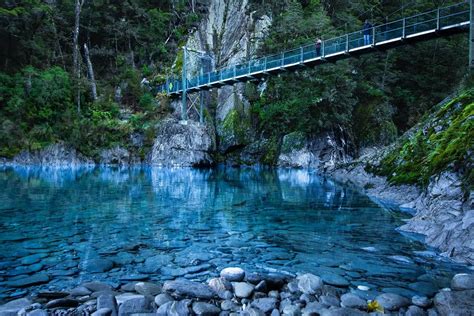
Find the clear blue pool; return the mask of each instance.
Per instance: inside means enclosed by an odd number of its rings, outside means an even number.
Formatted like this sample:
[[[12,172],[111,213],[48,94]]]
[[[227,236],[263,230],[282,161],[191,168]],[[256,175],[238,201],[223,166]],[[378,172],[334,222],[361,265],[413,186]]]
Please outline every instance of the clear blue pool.
[[[334,284],[347,284],[355,290],[358,285],[368,285],[371,290],[368,295],[383,291],[400,293],[405,295],[424,294],[430,295],[438,288],[448,286],[451,275],[466,268],[433,256],[433,252],[418,241],[403,235],[395,230],[410,215],[381,207],[359,192],[307,171],[289,170],[275,171],[251,169],[224,169],[204,170],[147,168],[125,169],[101,168],[76,170],[33,167],[3,167],[0,171],[0,300],[6,300],[32,291],[69,289],[86,280],[99,279],[118,285],[136,279],[165,280],[180,277],[203,281],[216,274],[225,266],[241,266],[251,271],[294,273],[311,272]]]

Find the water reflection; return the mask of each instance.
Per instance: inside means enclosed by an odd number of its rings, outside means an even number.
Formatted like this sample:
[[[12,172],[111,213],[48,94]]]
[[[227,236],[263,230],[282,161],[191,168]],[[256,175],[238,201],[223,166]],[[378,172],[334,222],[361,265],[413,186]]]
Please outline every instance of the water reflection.
[[[33,167],[4,167],[0,172],[0,294],[4,298],[16,294],[15,282],[36,273],[45,273],[52,277],[50,282],[33,288],[59,289],[71,287],[84,280],[97,279],[119,282],[121,277],[130,274],[148,274],[152,280],[163,280],[178,277],[201,280],[214,276],[223,266],[240,265],[252,270],[276,270],[291,273],[308,271],[355,286],[368,281],[375,290],[428,294],[447,283],[449,276],[464,268],[421,255],[427,250],[422,244],[395,231],[407,214],[387,211],[357,192],[309,171],[295,170],[224,169],[202,170],[159,168],[135,168],[129,169],[95,168],[61,169]],[[114,265],[92,274],[104,260]],[[408,264],[392,259],[396,255],[411,258]],[[374,251],[362,250],[368,247]]]

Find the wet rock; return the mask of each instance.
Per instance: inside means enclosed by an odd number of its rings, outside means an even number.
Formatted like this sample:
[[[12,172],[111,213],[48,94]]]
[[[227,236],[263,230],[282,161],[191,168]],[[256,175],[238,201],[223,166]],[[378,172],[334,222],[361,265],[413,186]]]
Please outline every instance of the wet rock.
[[[351,293],[347,293],[341,296],[341,306],[343,307],[359,309],[366,309],[367,307],[367,302],[356,295]]]
[[[241,307],[232,301],[230,300],[225,300],[221,302],[221,309],[225,311],[231,311],[235,312],[239,310],[240,308]]]
[[[207,285],[199,283],[186,280],[178,280],[174,281],[166,281],[163,287],[163,291],[174,293],[175,295],[188,297],[192,298],[196,298],[209,299],[215,297],[216,294],[212,288]]]
[[[282,311],[283,315],[294,316],[299,316],[301,315],[301,311],[299,307],[295,305],[288,305],[284,307]]]
[[[245,272],[243,269],[236,267],[230,267],[224,269],[220,272],[220,276],[225,279],[231,282],[239,282],[243,280],[245,276]]]
[[[42,258],[48,257],[47,256],[47,254],[43,253],[37,253],[39,254],[35,254],[24,257],[20,261],[22,265],[31,265],[40,262]]]
[[[137,297],[127,300],[120,305],[118,315],[121,316],[127,316],[131,314],[138,313],[145,313],[152,312],[153,310],[152,303],[151,301],[148,297],[144,296],[140,296],[142,297]]]
[[[400,309],[400,308],[409,306],[411,302],[410,300],[404,297],[397,294],[391,293],[385,293],[378,296],[377,295],[376,301],[386,310],[390,310],[392,311]]]
[[[130,293],[122,293],[124,294],[116,295],[115,297],[117,304],[120,305],[124,303],[126,301],[131,299],[140,298],[144,296],[142,295],[141,295]]]
[[[299,288],[301,292],[312,295],[320,292],[323,286],[323,281],[317,276],[307,273],[309,274],[305,274],[298,277],[298,288]]]
[[[273,316],[280,316],[281,315],[278,309],[274,309],[271,313],[270,315]]]
[[[262,281],[263,279],[262,275],[261,275],[258,273],[252,272],[254,273],[246,273],[245,281],[246,279],[246,281],[255,285]]]
[[[243,316],[265,316],[265,314],[261,311],[257,309],[251,308],[249,308],[240,313],[239,314]]]
[[[410,305],[405,314],[405,316],[426,316],[427,314],[423,309],[417,306],[413,306],[413,304],[411,307]]]
[[[126,292],[135,292],[135,285],[139,282],[131,282],[121,285],[120,290]]]
[[[427,307],[431,306],[432,302],[431,300],[424,296],[413,296],[412,299],[412,304],[423,308],[427,308]]]
[[[163,293],[165,294],[159,294],[155,297],[154,301],[155,303],[158,307],[165,304],[166,303],[175,301],[174,300],[169,294]]]
[[[194,302],[192,306],[192,307],[193,312],[197,315],[208,316],[220,315],[219,314],[221,310],[220,309],[214,305],[208,303],[202,302]]]
[[[434,304],[438,312],[442,315],[469,315],[474,309],[474,290],[467,290],[463,291],[442,291],[437,294],[434,299]]]
[[[111,294],[104,294],[100,296],[99,296],[97,300],[97,309],[109,309],[110,311],[110,315],[115,316],[117,315],[118,306],[115,297]]]
[[[135,288],[136,292],[143,295],[147,295],[154,296],[160,293],[162,289],[162,287],[160,285],[148,282],[138,282],[135,286]]]
[[[190,308],[192,301],[187,299],[183,300],[170,302],[164,304],[164,305],[160,306],[157,312],[157,315],[162,316],[185,316],[190,315]]]
[[[66,297],[70,295],[70,293],[64,292],[39,292],[37,295],[38,298],[45,298],[50,300],[53,299],[57,299]]]
[[[57,308],[59,307],[64,308],[75,307],[79,306],[79,302],[77,300],[64,298],[59,298],[61,299],[56,299],[48,302],[45,306],[48,309]]]
[[[110,270],[114,267],[114,262],[108,259],[92,259],[83,264],[83,269],[88,272],[91,273],[101,273],[106,272]]]
[[[221,277],[222,278],[211,278],[213,279],[209,280],[208,285],[218,294],[232,289],[232,284],[227,280]]]
[[[325,309],[321,310],[320,315],[323,316],[362,316],[369,315],[368,313],[360,311],[356,309],[344,308],[335,308],[333,309]]]
[[[82,284],[82,286],[93,292],[97,292],[102,291],[106,292],[107,291],[113,291],[113,287],[108,284],[101,282],[93,281],[95,282],[89,282]]]
[[[27,313],[27,316],[48,316],[48,314],[45,310],[41,309],[37,309]]]
[[[150,276],[143,274],[132,274],[128,275],[120,277],[120,280],[123,281],[144,281],[150,278],[148,277]]]
[[[70,291],[70,295],[74,297],[77,296],[84,296],[89,295],[93,292],[87,288],[83,286],[80,286],[75,288]]]
[[[322,312],[321,311],[326,309],[328,307],[318,302],[309,302],[302,311],[304,315],[318,315]]]
[[[283,274],[275,273],[269,273],[271,274],[264,275],[263,278],[266,282],[269,290],[280,290],[283,285],[285,285],[288,278],[288,276]]]
[[[260,310],[265,313],[268,313],[273,310],[277,308],[277,304],[278,302],[276,298],[269,297],[267,298],[261,298],[254,300],[251,304],[251,306]]]
[[[453,278],[451,282],[451,288],[454,290],[470,290],[474,289],[474,274],[468,274],[462,273],[464,274],[456,274]]]
[[[42,270],[44,266],[40,263],[36,263],[38,264],[34,264],[24,267],[25,266],[18,267],[12,270],[10,270],[5,274],[8,276],[14,276],[26,274],[31,274]]]
[[[327,306],[334,306],[339,307],[340,305],[340,301],[337,297],[333,296],[323,295],[325,296],[320,296],[319,299],[320,303]]]
[[[23,298],[19,299],[17,299],[0,306],[0,315],[15,315],[21,310],[30,306],[32,303],[29,299]]]
[[[232,284],[235,295],[239,298],[245,298],[249,297],[252,293],[254,289],[254,286],[248,283],[244,282],[233,282]]]
[[[330,273],[326,273],[321,276],[324,283],[335,286],[340,287],[346,287],[350,285],[349,281],[343,277],[337,274]]]
[[[34,275],[22,278],[7,282],[6,283],[7,286],[16,288],[20,288],[47,283],[48,283],[50,279],[48,275],[40,273],[41,274],[34,274]]]
[[[107,308],[101,308],[97,310],[90,316],[112,316],[112,310],[111,310]]]
[[[255,287],[255,291],[259,292],[263,292],[266,293],[268,291],[266,281],[263,280],[259,282]]]

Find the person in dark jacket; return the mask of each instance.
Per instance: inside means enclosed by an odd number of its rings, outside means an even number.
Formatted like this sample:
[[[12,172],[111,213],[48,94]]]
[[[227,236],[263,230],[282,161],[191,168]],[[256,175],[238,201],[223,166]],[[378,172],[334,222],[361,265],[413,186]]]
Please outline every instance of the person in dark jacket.
[[[322,40],[319,37],[316,42],[316,57],[322,56],[321,55]]]
[[[372,44],[372,39],[373,25],[367,20],[366,20],[363,27],[364,45],[368,45]]]

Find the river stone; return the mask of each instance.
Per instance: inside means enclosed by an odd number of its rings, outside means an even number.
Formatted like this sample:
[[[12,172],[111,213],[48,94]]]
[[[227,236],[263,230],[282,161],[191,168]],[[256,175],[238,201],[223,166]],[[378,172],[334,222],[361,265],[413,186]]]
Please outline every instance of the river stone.
[[[150,298],[143,296],[139,296],[141,297],[130,298],[132,299],[127,300],[120,305],[118,315],[121,316],[127,316],[131,314],[138,313],[144,313],[153,312],[153,309]]]
[[[64,298],[59,298],[61,299],[56,299],[48,302],[45,306],[48,309],[56,308],[60,307],[65,308],[75,307],[79,306],[79,302],[77,300]]]
[[[163,291],[170,292],[174,293],[175,295],[188,297],[193,298],[211,299],[211,298],[215,297],[215,293],[213,289],[208,285],[190,281],[186,280],[177,280],[173,281],[166,281],[163,287]]]
[[[42,270],[44,266],[40,263],[36,263],[38,264],[34,264],[24,267],[25,266],[18,267],[12,270],[10,270],[5,274],[8,276],[14,276],[26,274],[31,274]]]
[[[147,295],[154,296],[160,293],[162,288],[160,285],[148,282],[138,282],[135,286],[135,288],[136,292],[143,295]]]
[[[27,316],[48,316],[48,314],[45,310],[39,309],[37,309],[32,311],[28,313],[27,312]]]
[[[322,310],[326,309],[326,306],[318,302],[310,302],[309,304],[308,302],[303,310],[302,309],[303,315],[318,315],[320,314]]]
[[[163,294],[159,294],[154,298],[155,303],[158,307],[165,304],[165,303],[172,302],[175,300],[168,294],[164,293]]]
[[[148,279],[149,279],[149,275],[141,274],[132,274],[128,275],[120,277],[120,280],[123,281],[144,281]]]
[[[230,267],[224,269],[220,272],[220,276],[225,279],[231,282],[239,282],[243,280],[245,276],[245,272],[243,269],[236,267]]]
[[[462,273],[464,274],[456,274],[453,278],[451,282],[451,288],[454,290],[470,290],[474,289],[474,274],[468,274]]]
[[[438,312],[442,315],[470,315],[471,312],[474,311],[474,290],[466,290],[464,291],[442,291],[437,294],[434,299],[434,304]]]
[[[367,307],[367,302],[356,295],[351,293],[347,293],[341,296],[341,306],[343,307],[361,309],[366,309]]]
[[[321,316],[362,316],[369,315],[368,313],[360,311],[356,309],[344,308],[334,308],[332,309],[325,309],[321,310],[320,315]]]
[[[420,307],[425,308],[429,307],[432,303],[432,301],[431,300],[424,296],[413,296],[412,299],[412,304],[413,304]]]
[[[74,297],[75,296],[84,296],[89,295],[93,292],[87,288],[83,286],[80,286],[75,288],[70,291],[70,295]]]
[[[385,293],[378,296],[377,295],[376,301],[386,310],[399,310],[400,308],[409,306],[411,302],[410,300],[404,297],[397,294],[391,293]]]
[[[252,293],[254,289],[254,286],[248,283],[244,282],[233,282],[232,284],[235,295],[239,298],[245,298],[249,297]]]
[[[238,314],[238,315],[247,316],[265,316],[265,314],[261,311],[257,309],[251,308],[249,308],[244,311]]]
[[[101,308],[90,315],[92,316],[112,316],[112,310],[111,310],[108,308]]]
[[[320,277],[314,275],[309,273],[302,275],[298,277],[298,286],[301,292],[312,295],[319,293],[323,286],[323,282]]]
[[[299,307],[295,305],[288,305],[284,307],[282,311],[283,315],[294,316],[299,316],[301,315],[301,311]]]
[[[35,254],[24,257],[20,261],[22,265],[31,265],[40,262],[42,258],[44,258],[48,256],[47,254],[43,253],[37,253],[39,254]]]
[[[97,298],[97,309],[109,309],[110,311],[110,315],[115,316],[117,315],[117,309],[118,311],[117,303],[115,297],[111,294],[103,294]]]
[[[209,280],[208,285],[217,293],[225,292],[226,290],[230,290],[233,288],[232,287],[231,283],[227,280],[221,277],[222,278],[211,278],[213,279]]]
[[[267,297],[269,298],[261,298],[254,300],[251,304],[251,306],[256,308],[260,310],[265,313],[268,313],[273,310],[277,308],[277,299],[272,297]]]
[[[21,310],[30,306],[32,303],[29,299],[23,298],[19,299],[17,299],[0,306],[0,315],[15,315]]]
[[[325,296],[320,296],[319,301],[323,304],[328,306],[332,306],[339,307],[340,305],[340,301],[337,297],[328,295],[323,295]]]
[[[110,270],[114,267],[114,264],[112,260],[99,258],[97,259],[92,259],[83,264],[83,267],[87,272],[92,273],[102,273],[106,272]]]
[[[413,306],[409,306],[408,310],[406,311],[405,316],[426,316],[427,314],[423,309],[417,306],[411,305]]]
[[[229,300],[225,300],[223,301],[222,301],[220,306],[223,311],[232,311],[234,312],[239,310],[240,306],[233,302],[234,301]]]
[[[164,304],[165,305],[160,306],[157,312],[157,315],[164,316],[185,316],[190,315],[190,311],[189,307],[191,306],[192,301],[188,299],[185,299],[185,300],[169,302]]]
[[[40,292],[37,295],[38,298],[45,298],[50,300],[55,299],[63,298],[69,296],[70,294],[71,293],[63,292],[59,292],[45,291],[43,292],[44,291]]]
[[[255,291],[260,292],[266,293],[268,291],[266,281],[264,280],[260,281],[255,287]]]
[[[197,315],[208,316],[220,315],[219,314],[221,310],[220,309],[214,305],[208,303],[202,302],[194,302],[192,306],[192,307],[193,312]]]
[[[12,281],[6,282],[6,285],[10,287],[19,288],[28,287],[33,285],[37,285],[41,284],[48,283],[50,279],[48,275],[44,274],[34,274],[34,275],[18,279]]]
[[[112,286],[111,286],[108,284],[102,282],[92,281],[94,282],[89,282],[82,284],[82,286],[93,292],[94,292],[105,291],[103,292],[109,291],[109,292],[113,290]]]

